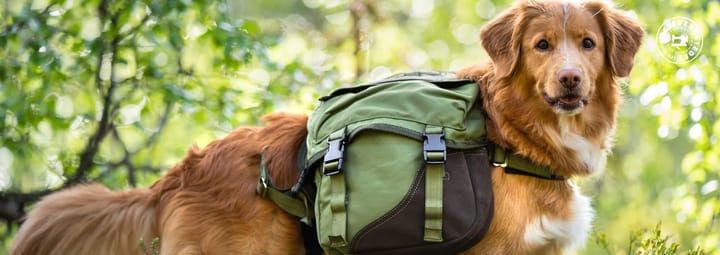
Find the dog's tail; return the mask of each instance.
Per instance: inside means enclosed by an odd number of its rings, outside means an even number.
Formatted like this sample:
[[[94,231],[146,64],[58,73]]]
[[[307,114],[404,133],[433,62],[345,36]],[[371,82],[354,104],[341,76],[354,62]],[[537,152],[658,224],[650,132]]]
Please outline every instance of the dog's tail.
[[[59,254],[143,254],[140,244],[141,237],[147,245],[157,236],[155,206],[157,200],[149,189],[140,189],[123,192],[113,192],[99,184],[82,185],[57,192],[42,199],[36,206],[18,232],[10,252],[11,255]]]

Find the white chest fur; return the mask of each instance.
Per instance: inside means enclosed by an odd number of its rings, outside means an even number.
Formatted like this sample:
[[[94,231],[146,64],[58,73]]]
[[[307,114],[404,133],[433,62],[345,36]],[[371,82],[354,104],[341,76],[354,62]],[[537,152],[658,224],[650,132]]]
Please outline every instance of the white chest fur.
[[[592,143],[584,137],[574,133],[570,130],[568,122],[566,118],[560,118],[560,125],[561,129],[560,131],[561,141],[564,146],[576,152],[577,158],[586,165],[592,174],[600,173],[604,170],[607,154],[607,152],[598,145]]]
[[[525,242],[532,247],[542,246],[554,242],[559,244],[563,251],[568,252],[583,246],[591,229],[591,224],[594,214],[588,198],[580,194],[579,188],[570,181],[568,181],[573,190],[573,196],[570,202],[571,218],[559,218],[546,215],[543,215],[533,221],[527,228],[524,235]]]

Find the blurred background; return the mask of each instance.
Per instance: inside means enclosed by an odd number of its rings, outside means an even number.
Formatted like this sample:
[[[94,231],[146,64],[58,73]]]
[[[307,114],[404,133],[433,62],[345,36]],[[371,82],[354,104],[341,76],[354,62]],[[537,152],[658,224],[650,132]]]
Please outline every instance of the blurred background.
[[[317,98],[338,87],[381,79],[393,73],[416,70],[455,70],[488,58],[479,45],[478,33],[482,25],[512,4],[510,0],[220,0],[6,0],[0,2],[0,214],[0,255],[8,248],[23,216],[41,196],[66,186],[86,181],[95,181],[117,190],[148,186],[183,156],[192,143],[202,146],[241,125],[259,125],[259,116],[274,111],[310,113]],[[720,254],[720,189],[719,104],[720,2],[716,0],[621,0],[615,5],[638,17],[647,33],[631,76],[619,82],[624,93],[614,150],[604,174],[579,181],[597,210],[593,237],[579,254],[634,254],[653,245],[648,240],[667,241],[652,254],[676,254],[701,247],[706,254]],[[667,43],[683,43],[667,36],[687,35],[687,44],[669,48]]]

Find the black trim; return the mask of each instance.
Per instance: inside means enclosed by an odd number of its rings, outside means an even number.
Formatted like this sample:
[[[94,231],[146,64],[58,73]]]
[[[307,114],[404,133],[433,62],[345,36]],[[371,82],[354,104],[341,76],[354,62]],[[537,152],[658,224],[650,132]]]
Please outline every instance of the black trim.
[[[306,142],[304,139],[298,148],[298,151],[296,157],[296,163],[300,174],[296,184],[294,184],[290,191],[293,194],[297,193],[302,187],[305,183],[307,176],[312,175],[309,172],[309,168],[305,167],[306,161],[305,156],[306,158],[307,148]]]
[[[566,179],[562,176],[557,175],[553,174],[549,177],[538,175],[528,172],[506,166],[504,169],[505,173],[510,174],[522,175],[532,177],[548,180],[554,180],[559,181],[564,180]]]
[[[317,236],[317,231],[314,226],[310,226],[300,223],[301,227],[303,240],[305,249],[305,255],[322,255],[323,251],[319,243]]]

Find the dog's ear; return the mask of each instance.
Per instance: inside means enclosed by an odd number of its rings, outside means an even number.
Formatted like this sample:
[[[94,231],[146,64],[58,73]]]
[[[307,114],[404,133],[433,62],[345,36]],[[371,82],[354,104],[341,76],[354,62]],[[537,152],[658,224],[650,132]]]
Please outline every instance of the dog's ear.
[[[506,77],[512,75],[516,68],[520,53],[520,44],[516,34],[517,32],[515,28],[519,23],[519,7],[517,6],[500,15],[483,26],[480,35],[482,45],[491,59],[495,67],[495,73],[496,77]]]
[[[640,46],[644,35],[644,31],[636,19],[629,16],[624,13],[609,6],[602,2],[593,2],[585,2],[585,7],[597,17],[605,35],[607,60],[609,61],[610,69],[615,76],[622,77],[628,76],[633,66],[633,59]]]

